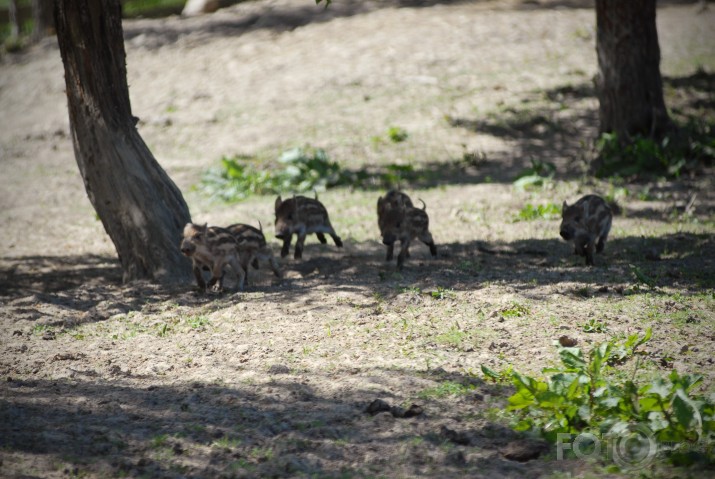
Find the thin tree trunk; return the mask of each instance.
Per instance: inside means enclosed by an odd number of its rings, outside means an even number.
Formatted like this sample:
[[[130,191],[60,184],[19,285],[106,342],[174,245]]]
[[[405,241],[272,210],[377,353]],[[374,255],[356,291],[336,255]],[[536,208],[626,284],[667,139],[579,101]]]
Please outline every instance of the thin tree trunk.
[[[659,139],[672,126],[664,102],[660,66],[660,53],[656,25],[656,0],[596,0],[597,31],[597,51],[599,71],[596,81],[596,88],[599,101],[600,133],[615,132],[621,140],[626,141],[636,134]]]
[[[117,250],[125,281],[147,279],[163,283],[190,280],[190,264],[181,255],[178,246],[183,226],[190,218],[188,208],[179,190],[156,161],[138,133],[131,110],[127,81],[120,5],[119,0],[56,0],[55,22],[60,50],[64,66],[70,125],[76,159],[89,198]]]
[[[53,24],[52,13],[54,0],[32,0],[33,28],[32,41],[36,42],[48,35],[48,31],[52,28]]]
[[[18,37],[20,32],[20,26],[18,13],[17,0],[10,0],[8,6],[8,14],[10,29],[10,37],[14,39]]]

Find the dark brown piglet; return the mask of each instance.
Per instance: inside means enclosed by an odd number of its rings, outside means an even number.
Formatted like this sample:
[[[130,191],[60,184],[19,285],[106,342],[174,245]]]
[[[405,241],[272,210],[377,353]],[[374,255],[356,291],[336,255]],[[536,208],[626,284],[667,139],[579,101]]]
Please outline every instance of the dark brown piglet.
[[[594,265],[594,252],[601,253],[604,249],[612,223],[612,210],[604,199],[596,195],[586,195],[570,206],[564,201],[562,208],[562,220],[560,228],[560,236],[567,241],[574,241],[574,253],[586,257],[586,265]]]
[[[318,201],[317,194],[315,200],[304,196],[297,196],[283,201],[279,195],[275,202],[275,236],[283,241],[281,252],[281,257],[288,256],[293,234],[297,235],[294,258],[301,259],[305,240],[307,234],[315,233],[320,242],[326,244],[325,233],[329,234],[338,248],[343,246],[342,240],[335,232],[330,222],[327,210],[322,203]]]
[[[411,241],[417,238],[428,246],[433,257],[437,255],[437,250],[429,229],[429,220],[424,202],[422,209],[414,207],[408,196],[403,193],[392,191],[379,199],[377,204],[378,216],[378,223],[383,242],[387,247],[386,261],[390,261],[393,257],[394,251],[394,243],[399,240],[402,245],[397,260],[398,269],[403,269],[404,260],[409,256],[409,246]]]

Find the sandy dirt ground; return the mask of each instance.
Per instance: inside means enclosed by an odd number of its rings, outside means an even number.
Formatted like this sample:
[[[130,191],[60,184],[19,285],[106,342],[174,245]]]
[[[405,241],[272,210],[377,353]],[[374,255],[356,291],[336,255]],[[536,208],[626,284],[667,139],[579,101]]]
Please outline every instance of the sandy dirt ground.
[[[502,414],[511,386],[485,381],[479,366],[535,373],[558,362],[554,341],[567,334],[587,350],[602,341],[654,329],[638,371],[645,378],[672,370],[706,376],[701,390],[713,390],[715,337],[715,198],[712,169],[698,170],[677,180],[621,185],[584,179],[583,172],[597,128],[597,105],[591,82],[596,69],[594,9],[590,2],[466,2],[336,1],[326,10],[307,1],[263,0],[238,5],[201,18],[140,19],[124,22],[131,101],[142,138],[183,192],[195,220],[218,225],[261,222],[276,255],[280,245],[273,235],[273,197],[255,197],[231,205],[208,198],[200,189],[201,175],[224,156],[245,155],[274,161],[285,149],[307,145],[322,148],[345,168],[411,165],[425,177],[402,187],[426,203],[439,253],[435,259],[418,243],[402,274],[385,261],[374,209],[380,190],[336,189],[319,194],[345,244],[341,250],[309,238],[303,260],[283,259],[284,279],[275,279],[266,267],[253,271],[247,291],[200,296],[188,284],[173,290],[145,283],[122,284],[114,249],[88,201],[74,159],[67,116],[62,63],[55,41],[49,38],[26,52],[0,58],[0,477],[332,477],[630,477],[610,470],[608,458],[558,461],[552,446],[508,429]],[[715,63],[715,9],[668,2],[658,9],[658,26],[667,104],[672,107],[712,113]],[[517,221],[524,205],[557,204],[593,192],[616,198],[624,212],[615,218],[611,237],[595,268],[586,268],[558,236],[558,218]],[[535,159],[557,167],[554,179],[536,191],[518,191],[511,181]],[[391,126],[406,130],[408,140],[395,144],[386,134]],[[656,282],[646,287],[633,276],[634,266]],[[701,478],[707,471],[679,472]],[[631,375],[634,360],[623,367]]]

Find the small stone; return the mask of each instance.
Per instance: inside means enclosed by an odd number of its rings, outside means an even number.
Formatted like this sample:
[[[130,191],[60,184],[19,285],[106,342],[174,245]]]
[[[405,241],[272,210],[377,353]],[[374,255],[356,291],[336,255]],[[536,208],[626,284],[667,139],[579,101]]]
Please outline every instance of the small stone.
[[[461,445],[469,445],[471,441],[469,437],[466,433],[462,432],[458,432],[448,428],[445,426],[441,426],[441,435],[451,442]]]
[[[280,364],[274,364],[269,368],[268,373],[271,374],[288,374],[290,373],[290,369],[288,366]]]
[[[364,411],[368,413],[374,415],[380,412],[388,411],[392,410],[389,404],[383,400],[379,399],[376,399],[370,403]]]
[[[660,252],[655,248],[650,248],[650,249],[646,251],[645,256],[646,259],[652,261],[660,261],[661,259]]]
[[[519,462],[526,462],[537,458],[544,452],[548,450],[547,446],[544,442],[526,439],[528,440],[520,440],[512,441],[502,448],[500,452],[506,459]]]
[[[405,412],[403,416],[404,417],[406,418],[415,417],[423,414],[423,409],[420,405],[412,404]]]
[[[563,335],[558,338],[559,344],[563,347],[573,347],[577,345],[578,341],[575,339],[565,335]]]
[[[463,452],[459,450],[450,453],[445,457],[446,462],[452,465],[459,467],[465,466],[467,462]]]

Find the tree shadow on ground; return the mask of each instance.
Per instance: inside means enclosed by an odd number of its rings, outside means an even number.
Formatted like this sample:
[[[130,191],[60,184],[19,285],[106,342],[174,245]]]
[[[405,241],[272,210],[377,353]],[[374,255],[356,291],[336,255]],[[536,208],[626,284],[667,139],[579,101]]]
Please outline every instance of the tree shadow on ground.
[[[521,159],[513,167],[505,169],[493,168],[490,175],[496,182],[510,182],[514,180],[519,168],[528,166],[528,158],[536,158],[542,162],[555,164],[559,178],[572,179],[583,175],[589,155],[589,143],[596,137],[598,129],[598,115],[594,89],[589,83],[576,85],[567,85],[526,95],[520,99],[518,106],[507,106],[497,112],[489,114],[482,118],[467,118],[451,117],[447,120],[451,126],[468,130],[474,133],[493,136],[509,141],[512,147],[508,153],[509,158]],[[495,164],[509,164],[508,158],[496,158]],[[584,99],[593,101],[584,103]]]
[[[659,293],[664,288],[677,288],[685,294],[715,288],[715,258],[706,253],[715,249],[715,237],[703,234],[679,233],[653,237],[625,237],[609,239],[604,254],[595,257],[596,267],[586,267],[584,258],[573,255],[572,246],[558,239],[525,239],[507,243],[478,241],[438,244],[439,257],[431,258],[426,247],[417,243],[411,246],[411,255],[402,271],[397,271],[394,261],[384,262],[385,247],[376,242],[346,243],[345,251],[319,244],[307,242],[303,260],[298,261],[288,258],[283,262],[284,278],[278,281],[266,270],[252,273],[254,280],[243,293],[245,300],[300,305],[316,287],[330,294],[349,292],[365,297],[394,297],[413,288],[428,295],[441,291],[471,291],[481,289],[491,284],[505,284],[527,297],[538,298],[553,294],[553,286],[562,294],[583,294],[584,288],[596,288],[599,294]],[[64,258],[33,258],[43,268],[13,275],[4,272],[1,298],[5,304],[1,315],[12,321],[29,320],[48,326],[71,327],[137,311],[146,313],[161,312],[166,302],[189,307],[228,305],[235,300],[233,274],[226,275],[226,290],[222,293],[201,294],[191,285],[165,287],[143,283],[120,284],[120,269],[96,266],[112,264],[111,258],[91,258],[85,263],[86,257]],[[85,271],[84,283],[72,275],[78,271]],[[26,265],[33,263],[21,257],[16,262]],[[68,277],[66,284],[57,278]]]
[[[35,255],[18,258],[0,258],[3,263],[10,263],[9,267],[0,269],[0,296],[15,296],[22,290],[22,294],[33,293],[51,293],[73,288],[97,281],[113,284],[121,284],[122,276],[117,258],[95,255],[56,256],[52,257]]]
[[[598,108],[595,90],[592,84],[588,82],[575,85],[570,84],[525,95],[519,101],[518,106],[507,106],[495,113],[488,114],[483,118],[467,118],[451,117],[447,119],[451,126],[504,139],[512,143],[513,147],[507,156],[494,158],[489,164],[485,163],[482,174],[467,175],[464,181],[482,181],[487,176],[497,182],[513,182],[520,169],[528,165],[525,159],[536,158],[543,162],[549,162],[557,166],[557,177],[565,179],[573,179],[582,176],[594,154],[593,146],[598,134]],[[703,111],[711,111],[715,105],[715,74],[699,70],[691,75],[680,77],[664,77],[664,87],[678,90],[679,94],[668,102],[679,122],[703,121]],[[513,158],[519,158],[521,162],[514,162]]]
[[[138,386],[129,370],[97,371],[98,379],[75,374],[72,379],[52,380],[41,379],[4,381],[0,403],[0,443],[6,472],[17,461],[16,454],[44,457],[49,464],[76,467],[75,476],[90,471],[100,476],[161,477],[323,477],[342,477],[344,464],[352,464],[350,477],[369,477],[393,465],[401,476],[420,476],[426,466],[440,470],[440,477],[458,477],[465,472],[502,477],[523,477],[544,472],[550,468],[568,469],[568,465],[546,460],[522,464],[507,460],[499,453],[510,441],[519,441],[523,436],[501,425],[482,419],[490,405],[483,397],[501,397],[490,404],[502,402],[512,389],[487,384],[471,376],[414,370],[364,371],[354,370],[343,374],[381,376],[382,386],[369,381],[368,386],[344,390],[338,397],[310,386],[303,372],[269,373],[271,379],[259,384],[191,382]],[[367,413],[367,406],[378,397],[393,406],[401,400],[391,393],[390,377],[398,381],[403,377],[417,378],[420,385],[403,392],[421,408],[414,417],[400,417],[398,412]],[[464,399],[457,404],[443,398],[418,397],[419,391],[448,380],[466,386]],[[405,454],[402,459],[388,454],[402,450]],[[326,374],[312,370],[308,376]]]

